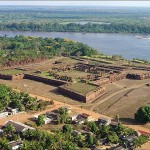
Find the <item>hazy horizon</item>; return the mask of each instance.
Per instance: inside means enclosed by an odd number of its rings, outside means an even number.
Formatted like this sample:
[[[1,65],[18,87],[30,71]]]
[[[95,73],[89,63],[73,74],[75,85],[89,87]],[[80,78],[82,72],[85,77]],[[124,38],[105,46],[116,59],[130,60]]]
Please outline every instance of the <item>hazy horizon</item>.
[[[150,7],[150,1],[0,1],[0,6],[71,6],[69,7],[74,6],[74,7],[76,6],[99,7]]]

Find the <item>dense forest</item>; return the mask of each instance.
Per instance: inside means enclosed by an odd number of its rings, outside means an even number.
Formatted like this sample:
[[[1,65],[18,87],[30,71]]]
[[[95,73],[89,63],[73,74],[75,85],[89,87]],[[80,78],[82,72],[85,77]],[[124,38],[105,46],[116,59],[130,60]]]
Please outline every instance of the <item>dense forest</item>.
[[[82,24],[72,23],[65,24],[53,23],[36,23],[32,22],[26,23],[27,22],[23,22],[21,23],[12,23],[0,24],[0,30],[11,30],[13,31],[17,30],[24,31],[40,31],[57,32],[82,32],[107,33],[121,33],[119,32],[128,33],[150,33],[150,26],[143,25],[130,23],[117,23],[105,24],[87,23],[83,25]]]
[[[73,41],[67,39],[55,38],[56,39],[48,38],[43,38],[39,37],[39,38],[34,37],[16,36],[14,37],[0,37],[0,60],[2,67],[9,67],[13,66],[22,65],[35,62],[39,62],[47,59],[54,56],[77,56],[90,56],[98,53],[96,50],[91,48],[84,44]]]
[[[150,33],[150,10],[146,8],[119,8],[115,8],[111,7],[107,8],[103,7],[84,7],[86,8],[80,7],[26,7],[22,7],[18,6],[14,7],[5,6],[0,9],[0,19],[1,17],[0,26],[0,30],[12,30],[35,31],[45,31],[54,32],[52,31],[61,32],[93,32],[100,33],[104,32],[109,33],[116,33],[120,32],[129,33]]]

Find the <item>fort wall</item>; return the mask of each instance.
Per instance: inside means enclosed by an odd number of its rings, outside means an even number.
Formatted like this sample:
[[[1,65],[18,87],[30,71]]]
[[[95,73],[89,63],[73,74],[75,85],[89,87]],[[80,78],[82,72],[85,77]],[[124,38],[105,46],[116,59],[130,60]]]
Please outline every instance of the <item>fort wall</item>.
[[[8,80],[12,80],[12,76],[11,75],[1,74],[0,75],[0,79]]]
[[[135,74],[129,73],[126,75],[126,78],[130,79],[139,80],[150,79],[150,73],[139,74]]]
[[[17,80],[24,79],[28,79],[36,81],[41,82],[48,84],[52,84],[53,85],[58,86],[68,83],[68,82],[62,80],[54,79],[48,79],[43,77],[35,76],[37,75],[27,74],[20,74],[12,75],[0,74],[0,79],[9,80]]]
[[[49,84],[53,85],[58,86],[68,83],[68,82],[61,80],[54,79],[50,79],[38,76],[30,74],[25,74],[24,77],[24,79],[28,79],[36,81],[46,83],[44,84]]]
[[[126,78],[126,74],[113,74],[109,76],[109,81],[112,82],[118,81]]]
[[[103,87],[98,87],[94,90],[89,92],[86,94],[85,95],[80,93],[67,88],[67,85],[63,85],[58,87],[58,92],[59,92],[64,95],[68,96],[79,101],[81,101],[85,103],[93,101],[98,98],[105,92],[105,88]]]

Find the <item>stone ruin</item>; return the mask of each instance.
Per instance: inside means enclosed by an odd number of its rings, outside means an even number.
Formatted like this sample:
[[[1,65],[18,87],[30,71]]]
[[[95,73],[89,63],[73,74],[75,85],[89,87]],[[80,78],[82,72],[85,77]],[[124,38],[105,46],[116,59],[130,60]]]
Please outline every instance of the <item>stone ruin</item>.
[[[111,74],[109,77],[109,81],[112,82],[118,81],[126,78],[126,74],[121,74],[123,73],[119,74]]]
[[[71,70],[71,66],[69,65],[63,65],[65,66],[58,67],[54,67],[53,66],[52,71],[60,72],[63,71],[64,72],[70,70]]]
[[[63,62],[60,61],[55,61],[54,64],[59,64]]]
[[[101,75],[99,76],[103,77],[101,76],[106,76],[110,74],[111,73],[121,73],[121,69],[122,71],[123,69],[119,67],[109,66],[105,66],[103,65],[99,66],[88,64],[78,63],[78,64],[74,66],[75,70],[81,71],[89,73]]]
[[[73,82],[73,78],[71,77],[66,76],[68,75],[62,76],[58,74],[53,71],[49,71],[49,75],[54,77],[55,79],[62,80],[69,82]]]
[[[129,79],[139,80],[150,79],[150,73],[137,74],[135,73],[128,73],[126,77]]]
[[[97,86],[97,88],[92,91],[91,91],[86,94],[85,95],[80,93],[67,88],[67,84],[65,84],[63,85],[58,87],[58,92],[60,92],[60,93],[69,97],[75,99],[79,101],[81,101],[85,103],[90,102],[95,100],[104,94],[105,90],[105,88],[103,87]]]

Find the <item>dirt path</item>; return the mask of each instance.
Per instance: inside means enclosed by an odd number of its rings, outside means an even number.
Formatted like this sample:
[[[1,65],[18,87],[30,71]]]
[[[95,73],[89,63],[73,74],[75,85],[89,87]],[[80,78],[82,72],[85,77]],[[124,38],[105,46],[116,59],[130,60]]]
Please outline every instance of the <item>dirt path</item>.
[[[82,113],[86,113],[92,116],[92,117],[98,119],[96,118],[102,117],[106,118],[110,118],[110,117],[100,114],[94,112],[79,108],[80,107],[73,106],[68,104],[64,104],[64,103],[58,101],[54,101],[54,105],[53,105],[49,108],[45,109],[45,110],[30,114],[28,113],[22,113],[15,115],[3,118],[0,119],[0,125],[2,126],[4,125],[6,121],[11,120],[15,121],[24,122],[29,121],[27,120],[34,117],[34,115],[39,114],[44,114],[48,111],[51,111],[59,108],[60,107],[65,106],[63,105],[71,107],[72,110],[79,113],[79,114]],[[44,97],[37,95],[29,93],[31,94],[28,94],[32,97],[33,97],[47,101],[49,101],[52,99]],[[20,92],[20,90],[16,89],[15,90],[15,91]]]
[[[59,108],[60,107],[65,106],[63,105],[71,107],[72,110],[80,114],[81,113],[86,113],[90,115],[94,118],[96,118],[96,119],[100,117],[109,118],[108,116],[96,113],[90,110],[81,109],[81,108],[71,105],[62,103],[63,102],[55,101],[54,99],[54,105],[51,106],[51,107],[39,112],[33,113],[32,114],[26,113],[22,113],[15,115],[5,118],[0,119],[0,124],[1,126],[5,124],[6,121],[11,120],[17,121],[24,122],[28,121],[28,119],[33,118],[35,114],[43,114],[47,112],[47,111],[51,111]],[[135,130],[140,130],[150,133],[150,129],[145,128],[139,125],[125,125]],[[52,99],[41,96],[29,93],[31,94],[28,94],[32,97],[38,97],[36,98],[44,100],[46,101],[50,101]],[[21,91],[19,90],[15,90],[19,92]],[[141,86],[140,84],[139,86]]]
[[[93,105],[90,109],[91,111],[96,110],[97,110],[98,106],[111,98],[116,95],[128,90],[135,89],[141,86],[145,85],[145,83],[143,84],[144,83],[141,84],[132,86],[121,90],[115,93],[114,93],[107,97],[99,101]]]

